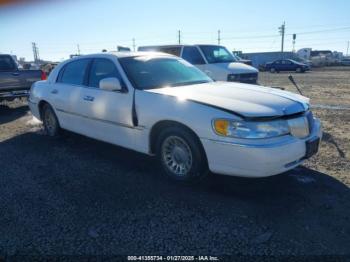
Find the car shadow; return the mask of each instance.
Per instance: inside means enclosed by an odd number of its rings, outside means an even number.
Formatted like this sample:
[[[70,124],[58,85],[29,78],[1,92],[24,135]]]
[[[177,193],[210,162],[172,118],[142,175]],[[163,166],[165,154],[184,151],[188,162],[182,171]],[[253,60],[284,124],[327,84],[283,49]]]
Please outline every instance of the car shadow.
[[[22,105],[18,107],[12,108],[6,105],[0,105],[0,124],[4,124],[15,120],[23,116],[29,111],[29,107],[26,105]]]
[[[224,254],[240,253],[247,254],[289,254],[291,249],[296,254],[344,254],[349,251],[350,235],[350,187],[333,177],[321,172],[304,167],[300,167],[286,173],[268,178],[252,179],[232,177],[212,174],[206,179],[194,185],[183,185],[163,178],[154,158],[68,132],[59,138],[52,138],[33,132],[16,136],[0,143],[0,190],[1,194],[0,203],[4,215],[0,220],[0,228],[7,228],[5,233],[0,234],[0,244],[10,239],[19,249],[29,243],[40,250],[58,252],[63,248],[66,253],[86,252],[80,250],[82,242],[89,246],[88,252],[108,254],[119,254],[127,251],[136,254],[141,252],[162,254],[168,252]]]

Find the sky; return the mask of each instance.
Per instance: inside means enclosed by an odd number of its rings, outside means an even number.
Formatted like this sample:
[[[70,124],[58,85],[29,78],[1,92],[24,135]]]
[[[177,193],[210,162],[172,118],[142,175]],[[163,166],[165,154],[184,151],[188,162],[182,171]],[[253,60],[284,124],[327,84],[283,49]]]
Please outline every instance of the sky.
[[[267,0],[263,1],[253,0],[174,0],[170,1],[162,0],[122,0],[43,0],[31,1],[27,0],[14,4],[0,5],[0,53],[8,53],[33,61],[32,42],[37,44],[40,58],[46,60],[61,61],[78,52],[78,44],[81,54],[95,53],[105,49],[109,51],[115,50],[118,45],[132,47],[134,37],[136,46],[164,44],[176,44],[178,40],[178,30],[181,30],[181,44],[217,44],[218,30],[221,30],[221,44],[234,51],[252,52],[277,51],[281,50],[281,37],[277,29],[285,21],[286,26],[285,45],[285,51],[292,51],[292,34],[297,34],[295,46],[296,50],[306,47],[310,47],[316,50],[324,49],[346,53],[348,41],[350,41],[350,0],[312,0],[304,1],[300,0],[286,1]]]

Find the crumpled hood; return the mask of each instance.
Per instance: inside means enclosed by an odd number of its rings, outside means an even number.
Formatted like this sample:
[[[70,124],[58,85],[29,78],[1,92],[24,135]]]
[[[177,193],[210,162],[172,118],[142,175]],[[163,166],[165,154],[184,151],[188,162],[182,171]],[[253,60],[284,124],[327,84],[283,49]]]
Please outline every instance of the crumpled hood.
[[[239,74],[244,73],[258,73],[258,70],[255,68],[251,66],[247,65],[243,63],[237,62],[232,62],[230,63],[220,63],[210,64],[211,66],[215,65],[217,67],[221,67],[219,68],[225,69],[233,73]]]
[[[300,95],[277,89],[255,85],[244,84],[240,83],[218,82],[192,85],[175,87],[169,87],[147,90],[145,91],[160,94],[174,96],[182,100],[188,100],[205,104],[233,112],[244,117],[252,118],[257,117],[271,117],[284,116],[299,113],[308,109],[309,99]]]

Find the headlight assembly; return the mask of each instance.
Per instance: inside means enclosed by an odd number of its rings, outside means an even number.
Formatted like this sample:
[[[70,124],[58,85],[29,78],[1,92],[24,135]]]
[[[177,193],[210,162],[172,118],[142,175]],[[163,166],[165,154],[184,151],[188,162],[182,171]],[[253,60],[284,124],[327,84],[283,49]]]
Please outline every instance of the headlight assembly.
[[[280,136],[285,135],[290,133],[288,122],[285,120],[261,121],[262,122],[254,121],[240,121],[224,119],[214,119],[212,125],[215,133],[222,136],[238,138],[247,138],[251,139],[268,138]]]
[[[230,82],[236,82],[240,80],[240,75],[238,74],[229,74],[227,77],[227,81]]]

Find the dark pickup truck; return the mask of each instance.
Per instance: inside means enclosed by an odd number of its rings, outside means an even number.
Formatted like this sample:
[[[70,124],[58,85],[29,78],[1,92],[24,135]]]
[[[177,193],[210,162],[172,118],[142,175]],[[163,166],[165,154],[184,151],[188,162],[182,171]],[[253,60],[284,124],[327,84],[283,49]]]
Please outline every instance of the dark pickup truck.
[[[37,81],[46,79],[46,75],[43,71],[39,70],[19,70],[17,64],[11,55],[0,54],[0,102],[4,100],[12,100],[18,97],[25,97],[29,95],[29,91],[32,84]]]

